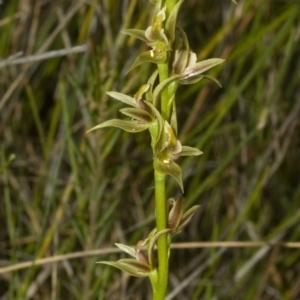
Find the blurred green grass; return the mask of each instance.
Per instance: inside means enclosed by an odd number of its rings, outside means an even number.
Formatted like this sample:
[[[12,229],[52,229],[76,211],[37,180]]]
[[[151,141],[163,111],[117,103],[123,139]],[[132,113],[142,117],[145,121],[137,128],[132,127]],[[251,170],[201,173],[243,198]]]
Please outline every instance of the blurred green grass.
[[[89,43],[89,52],[21,65],[2,67],[0,74],[0,268],[25,261],[81,251],[111,247],[115,242],[132,244],[145,237],[153,225],[153,188],[151,151],[147,134],[130,135],[114,128],[85,135],[85,131],[103,120],[117,116],[121,105],[104,94],[109,90],[132,94],[147,80],[153,66],[141,66],[126,75],[127,69],[145,45],[119,33],[122,28],[146,28],[150,18],[148,1],[65,1],[60,2],[34,1],[6,1],[0,7],[0,61],[20,51],[27,55]],[[222,89],[208,82],[180,88],[177,98],[181,141],[199,148],[205,153],[199,158],[181,160],[184,176],[186,205],[200,204],[202,208],[193,221],[175,241],[299,241],[300,153],[299,118],[300,114],[300,62],[299,3],[295,1],[269,1],[243,0],[236,6],[229,1],[216,2],[185,0],[178,24],[187,32],[191,44],[199,59],[221,57],[226,59],[225,64],[211,71],[222,83]],[[209,249],[189,249],[173,250],[171,260],[170,294],[167,299],[300,299],[300,250],[273,247],[266,251],[257,248]],[[93,256],[27,268],[0,274],[0,299],[148,299],[151,291],[147,281],[128,277],[117,270],[95,264],[101,257]],[[180,192],[171,179],[167,190],[170,197]],[[110,254],[100,259],[116,259],[120,254]],[[16,158],[9,164],[5,163],[13,153]],[[185,287],[174,292],[185,281]]]

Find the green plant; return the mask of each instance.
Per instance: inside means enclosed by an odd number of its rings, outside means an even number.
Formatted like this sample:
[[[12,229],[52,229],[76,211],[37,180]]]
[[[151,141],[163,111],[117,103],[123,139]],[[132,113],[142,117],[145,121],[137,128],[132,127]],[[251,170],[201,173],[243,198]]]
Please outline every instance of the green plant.
[[[101,263],[116,267],[136,277],[149,277],[153,291],[153,299],[164,299],[166,294],[168,279],[168,266],[171,237],[179,233],[189,221],[200,205],[195,205],[183,213],[183,199],[181,195],[177,200],[172,198],[167,201],[166,190],[166,175],[169,175],[175,179],[183,193],[182,171],[180,166],[174,162],[179,156],[197,156],[202,154],[201,150],[188,146],[183,146],[177,137],[178,135],[175,94],[179,84],[187,85],[195,83],[203,79],[211,80],[221,85],[216,79],[203,73],[209,69],[225,61],[218,58],[209,59],[198,62],[196,55],[190,48],[186,33],[181,29],[176,27],[178,13],[184,0],[151,1],[154,8],[152,23],[145,31],[136,29],[126,29],[123,33],[146,42],[151,49],[139,55],[134,62],[129,71],[143,63],[149,62],[156,64],[157,68],[146,83],[141,87],[133,97],[113,91],[107,92],[109,96],[130,106],[129,108],[123,108],[119,111],[131,120],[111,119],[93,127],[90,131],[110,126],[117,127],[132,133],[148,130],[151,136],[151,145],[153,153],[153,162],[155,187],[156,226],[150,233],[146,239],[139,241],[134,248],[117,242],[116,246],[134,258],[128,259],[122,259],[115,262],[103,261]],[[157,245],[158,255],[158,264],[156,264],[154,252],[155,245]],[[146,253],[142,250],[146,246]]]
[[[115,268],[94,264],[100,260],[115,260],[128,257],[126,253],[119,257],[121,249],[108,247],[116,241],[130,246],[147,237],[154,225],[154,200],[152,156],[148,131],[133,135],[112,127],[95,131],[87,137],[84,132],[95,125],[115,117],[125,105],[104,95],[105,91],[117,91],[132,96],[147,79],[157,65],[144,64],[134,69],[124,78],[124,70],[137,54],[145,51],[145,44],[120,33],[120,28],[147,28],[152,5],[144,0],[118,1],[2,1],[0,8],[0,75],[1,79],[0,124],[0,299],[149,299],[152,294],[148,279],[129,277]],[[225,91],[203,80],[193,85],[179,86],[176,97],[179,133],[177,138],[185,145],[190,145],[205,152],[199,157],[182,157],[175,161],[183,170],[184,209],[197,204],[202,205],[184,231],[171,240],[170,277],[166,299],[241,299],[246,300],[274,298],[299,300],[299,283],[297,279],[300,267],[299,232],[300,167],[298,163],[300,139],[299,131],[300,99],[299,95],[300,65],[299,21],[300,7],[297,1],[240,1],[237,8],[227,0],[218,5],[212,1],[185,0],[179,13],[180,25],[188,35],[190,43],[199,60],[214,57],[226,58],[227,63],[208,71],[222,82]],[[87,37],[92,46],[87,53],[40,59],[53,51],[64,52],[85,43]],[[176,181],[168,175],[166,189],[168,197],[179,191]],[[11,65],[15,60],[28,58],[26,63]],[[10,153],[15,153],[15,159],[8,165]]]

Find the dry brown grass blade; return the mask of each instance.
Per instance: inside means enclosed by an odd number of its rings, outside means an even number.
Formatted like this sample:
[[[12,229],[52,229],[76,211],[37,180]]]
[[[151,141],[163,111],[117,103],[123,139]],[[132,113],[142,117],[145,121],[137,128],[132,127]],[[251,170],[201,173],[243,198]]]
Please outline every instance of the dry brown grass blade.
[[[213,248],[248,248],[273,247],[296,248],[300,248],[300,242],[270,242],[258,241],[254,242],[242,241],[235,241],[227,242],[217,241],[215,242],[202,242],[180,243],[175,243],[171,244],[171,249],[190,249]],[[57,262],[67,260],[86,257],[93,256],[104,255],[118,253],[122,253],[122,250],[115,248],[105,248],[107,249],[90,250],[75,252],[62,255],[58,255],[40,259],[33,261],[29,261],[16,264],[0,268],[0,274],[8,273],[14,271],[35,266],[40,266]]]
[[[62,22],[60,22],[53,32],[50,35],[37,52],[37,54],[41,54],[45,52],[50,46],[55,38],[63,29],[66,25],[71,19],[78,11],[86,1],[87,0],[83,0],[74,4],[66,15]],[[17,88],[21,88],[22,87],[25,81],[25,77],[27,81],[29,79],[26,75],[29,68],[30,66],[31,68],[31,72],[35,72],[33,71],[38,67],[37,62],[34,66],[30,65],[31,64],[26,65],[23,71],[17,77],[13,82],[10,87],[2,97],[0,101],[0,111],[11,96]]]
[[[7,59],[0,61],[0,69],[11,65],[24,64],[39,61],[53,58],[63,56],[84,52],[87,50],[87,45],[82,45],[78,46],[75,46],[68,49],[63,49],[55,50],[47,52],[40,54],[32,55],[24,57],[20,57],[14,58],[16,57],[10,57]]]

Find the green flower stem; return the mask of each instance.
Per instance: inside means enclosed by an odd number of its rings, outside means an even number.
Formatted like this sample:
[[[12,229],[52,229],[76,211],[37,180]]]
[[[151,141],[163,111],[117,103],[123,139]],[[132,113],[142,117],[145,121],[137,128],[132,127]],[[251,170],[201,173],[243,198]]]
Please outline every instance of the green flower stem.
[[[158,279],[157,283],[153,292],[153,300],[164,300],[168,284],[168,271],[169,273],[168,259],[169,247],[167,234],[163,234],[163,235],[159,237],[157,242],[158,252]],[[155,171],[154,175],[155,179],[155,195],[156,217],[156,227],[158,232],[167,228],[167,207],[166,194],[165,189],[166,175],[160,173]]]
[[[168,284],[169,270],[169,246],[167,233],[159,237],[157,242],[158,252],[158,280],[153,291],[153,300],[164,300],[166,293]],[[156,226],[157,232],[161,231],[167,228],[167,206],[165,186],[166,184],[166,175],[160,173],[154,170],[155,184],[155,196],[156,218]],[[170,94],[168,87],[161,92],[161,114],[163,118],[169,122],[171,117],[170,100],[174,98],[175,90],[172,90]],[[168,60],[166,63],[158,64],[159,78],[160,83],[165,80],[169,77],[169,73]],[[167,12],[167,16],[170,13],[177,1],[178,0],[166,0],[165,3]]]
[[[170,120],[170,116],[169,107],[168,102],[169,104],[169,98],[168,89],[166,88],[162,91],[161,96],[161,114],[163,118],[164,119],[168,121]],[[168,79],[169,72],[168,67],[168,63],[158,64],[159,77],[159,81],[161,82],[167,79]]]
[[[169,262],[168,260],[169,246],[167,236],[167,234],[163,234],[163,235],[159,237],[157,242],[158,254],[158,278],[157,283],[153,291],[153,300],[164,300],[167,289],[168,283]],[[156,219],[156,226],[157,232],[161,231],[167,228],[167,206],[165,186],[166,184],[166,175],[158,172],[154,170],[155,186],[155,197]],[[168,89],[166,88],[162,91],[161,98],[161,114],[164,119],[169,121],[171,116],[169,106],[169,96]],[[161,82],[168,78],[169,71],[167,63],[163,63],[158,65],[159,77],[160,82]]]

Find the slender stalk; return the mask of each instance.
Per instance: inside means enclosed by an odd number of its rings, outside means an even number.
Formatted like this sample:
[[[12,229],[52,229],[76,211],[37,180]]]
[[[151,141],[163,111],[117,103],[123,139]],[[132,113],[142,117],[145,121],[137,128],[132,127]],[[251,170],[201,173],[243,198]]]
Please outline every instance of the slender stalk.
[[[171,101],[170,100],[174,96],[168,93],[168,89],[166,87],[166,89],[162,91],[161,98],[161,113],[164,119],[168,121],[170,120],[170,113],[171,115],[170,105]],[[159,76],[160,82],[167,79],[169,75],[169,71],[168,62],[161,64],[158,65]],[[179,0],[165,0],[166,11],[166,15],[168,16],[174,7],[176,3]]]
[[[155,288],[153,292],[153,300],[161,300],[165,299],[166,292],[168,283],[168,268],[169,270],[168,261],[168,257],[169,247],[167,238],[167,234],[162,234],[164,235],[160,236],[157,242],[158,252],[158,280]],[[156,227],[158,232],[162,230],[166,229],[167,223],[167,205],[165,189],[166,175],[160,173],[156,171],[154,172],[155,182],[155,195],[156,217]]]
[[[167,234],[163,234],[163,235],[159,237],[157,242],[158,254],[158,280],[155,288],[153,291],[153,300],[164,300],[167,289],[168,284],[169,262],[168,260],[169,246],[167,239]],[[154,170],[155,186],[155,197],[156,219],[156,226],[157,232],[161,231],[167,228],[167,205],[165,188],[166,182],[166,175],[160,173]],[[161,114],[164,119],[169,121],[170,117],[170,114],[168,106],[168,101],[169,97],[167,88],[162,91],[161,98]],[[169,71],[168,68],[168,63],[158,64],[159,78],[160,82],[161,82],[168,78]]]
[[[158,280],[155,288],[153,292],[153,300],[164,300],[167,289],[168,284],[169,270],[169,247],[168,238],[167,234],[162,234],[164,235],[160,236],[157,242],[158,252]],[[167,228],[167,205],[165,188],[166,180],[166,175],[160,173],[154,170],[155,184],[155,196],[156,218],[156,228],[158,232]],[[171,114],[170,105],[170,99],[172,99],[175,93],[172,95],[168,92],[168,87],[162,91],[161,98],[161,115],[165,120],[170,121]],[[169,74],[168,62],[158,65],[159,77],[160,83],[168,78]],[[178,0],[166,0],[165,3],[167,10],[167,16],[173,8],[177,1]]]
[[[138,261],[132,259],[113,262],[102,261],[101,263],[111,265],[138,277],[142,274],[150,279],[153,291],[153,300],[164,300],[167,291],[169,275],[169,267],[170,233],[179,232],[186,223],[182,216],[186,216],[186,220],[190,219],[198,207],[197,205],[191,208],[183,215],[181,198],[171,203],[170,221],[168,225],[168,207],[166,193],[166,174],[171,175],[178,183],[183,190],[180,166],[174,163],[178,156],[183,155],[191,156],[200,155],[201,151],[195,148],[181,145],[177,138],[177,123],[175,95],[178,84],[182,79],[186,84],[193,83],[194,79],[207,69],[206,62],[199,64],[195,63],[190,67],[187,61],[191,53],[183,32],[179,32],[183,37],[183,42],[174,34],[179,6],[174,7],[179,0],[158,0],[150,2],[155,3],[155,12],[152,24],[143,34],[141,30],[127,30],[126,33],[146,41],[152,47],[152,51],[140,55],[135,63],[134,67],[141,63],[150,61],[158,64],[158,70],[160,85],[154,88],[157,72],[149,79],[148,84],[142,86],[133,98],[117,92],[108,92],[110,96],[135,108],[121,111],[135,120],[126,120],[112,119],[96,126],[90,130],[111,126],[118,127],[130,132],[137,132],[149,129],[152,138],[151,145],[153,149],[154,159],[156,230],[151,232],[145,240],[138,242],[135,248],[120,244],[116,245]],[[148,260],[142,254],[140,246],[147,244]],[[156,243],[157,247],[158,267],[154,263],[153,250]],[[210,68],[224,60],[218,59],[208,60]],[[160,108],[157,102],[157,94],[160,94]],[[155,100],[153,104],[149,103],[150,95]],[[139,99],[147,92],[145,100]],[[176,51],[173,56],[171,51]],[[183,56],[182,60],[179,54]]]
[[[168,121],[169,121],[170,115],[168,107],[168,98],[169,100],[168,89],[166,88],[162,91],[161,96],[161,114],[164,119]],[[168,63],[158,64],[159,77],[159,81],[161,82],[167,79],[168,79],[168,74],[169,72],[168,67]]]

